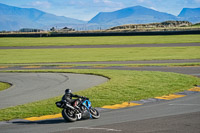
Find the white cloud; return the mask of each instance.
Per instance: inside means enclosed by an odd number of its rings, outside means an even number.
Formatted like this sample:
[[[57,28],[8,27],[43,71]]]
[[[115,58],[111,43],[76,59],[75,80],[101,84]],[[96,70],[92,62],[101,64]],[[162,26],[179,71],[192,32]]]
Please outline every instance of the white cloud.
[[[94,3],[100,3],[102,1],[100,0],[93,0]]]
[[[149,8],[157,11],[158,11],[156,8],[152,7]]]
[[[93,0],[94,3],[112,3],[112,1],[108,0]]]
[[[142,3],[146,0],[137,0],[138,2]]]
[[[200,3],[200,0],[195,0],[195,2]]]
[[[36,2],[32,2],[30,5],[34,6],[33,7],[46,8],[50,8],[51,7],[51,3],[50,3],[47,1],[35,1]]]
[[[108,4],[115,3],[109,0],[101,0],[106,4]]]
[[[115,7],[113,6],[117,7],[115,6],[121,6],[124,4],[121,2],[117,2],[110,0],[93,0],[94,5],[95,4],[98,4],[102,6],[102,5],[104,6],[111,7]]]
[[[93,0],[93,3],[96,4],[92,6],[96,6],[99,7],[99,11],[105,11],[103,12],[108,11],[112,11],[120,9],[126,7],[123,3],[124,2],[118,2],[111,0]]]

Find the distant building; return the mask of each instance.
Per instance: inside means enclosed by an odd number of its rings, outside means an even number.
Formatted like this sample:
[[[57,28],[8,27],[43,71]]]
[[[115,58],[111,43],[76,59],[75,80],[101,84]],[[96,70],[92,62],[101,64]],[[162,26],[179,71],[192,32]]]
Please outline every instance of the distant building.
[[[57,31],[61,32],[66,32],[71,31],[75,31],[75,29],[66,27],[65,26],[64,28]]]
[[[44,30],[39,29],[26,28],[25,28],[23,28],[18,31],[23,32],[40,32]]]

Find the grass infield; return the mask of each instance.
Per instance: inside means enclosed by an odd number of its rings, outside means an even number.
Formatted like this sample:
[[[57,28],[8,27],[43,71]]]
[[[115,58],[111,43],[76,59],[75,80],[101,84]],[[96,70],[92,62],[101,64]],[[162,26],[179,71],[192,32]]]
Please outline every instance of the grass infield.
[[[89,97],[94,107],[101,107],[104,105],[111,105],[124,102],[137,100],[151,98],[158,96],[168,95],[169,94],[186,90],[191,88],[195,85],[200,84],[200,79],[196,78],[192,76],[185,75],[172,73],[159,72],[143,71],[136,71],[114,70],[104,70],[99,69],[95,70],[44,70],[30,71],[33,72],[64,72],[77,73],[92,74],[104,76],[108,77],[111,79],[106,83],[75,93],[77,94]],[[55,102],[61,99],[61,95],[57,97],[51,98],[49,99],[31,103],[3,109],[0,110],[0,121],[13,119],[24,118],[35,116],[39,116],[52,114],[56,114],[61,112],[61,110],[55,106]],[[22,72],[27,72],[26,70]],[[16,71],[19,72],[21,71]]]
[[[200,57],[200,47],[152,47],[148,48],[148,47],[143,48],[91,48],[82,48],[74,49],[76,48],[68,49],[11,49],[3,50],[5,49],[0,49],[0,64],[13,63],[45,63],[52,62],[50,63],[61,62],[74,62],[95,61],[123,61],[144,60],[158,60],[179,59],[199,59]]]
[[[53,37],[33,38],[25,38],[21,37],[17,38],[9,37],[4,37],[0,38],[0,47],[3,46],[56,46],[75,45],[113,45],[137,44],[152,44],[171,43],[193,43],[200,42],[200,35],[171,35],[165,36],[160,35],[156,36],[115,36],[95,37]]]
[[[7,89],[11,86],[10,84],[6,83],[0,82],[0,91]]]

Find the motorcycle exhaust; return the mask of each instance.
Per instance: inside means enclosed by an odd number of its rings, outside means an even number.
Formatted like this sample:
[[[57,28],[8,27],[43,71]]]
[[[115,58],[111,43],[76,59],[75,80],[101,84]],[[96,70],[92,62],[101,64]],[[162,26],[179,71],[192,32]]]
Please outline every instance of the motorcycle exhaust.
[[[74,110],[76,109],[72,106],[68,104],[66,104],[66,106]]]

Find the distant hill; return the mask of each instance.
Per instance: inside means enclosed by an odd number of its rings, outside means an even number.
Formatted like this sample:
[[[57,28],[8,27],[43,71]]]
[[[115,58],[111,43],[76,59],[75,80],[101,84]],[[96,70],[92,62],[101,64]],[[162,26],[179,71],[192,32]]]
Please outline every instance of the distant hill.
[[[187,21],[164,21],[166,22],[157,23],[141,24],[130,24],[124,25],[113,27],[107,30],[114,31],[112,30],[117,31],[164,31],[168,30],[168,31],[172,30],[177,29],[181,30],[181,28],[185,29],[186,27],[191,26],[192,26],[192,23],[191,23]]]
[[[140,6],[136,6],[132,7],[126,8],[112,12],[101,12],[98,14],[87,23],[91,23],[102,24],[112,25],[116,25],[131,24],[140,24],[157,22],[161,22],[169,20],[177,20],[177,17],[173,15],[161,12],[156,11],[152,9],[147,8]]]
[[[193,23],[197,23],[200,22],[200,8],[183,8],[183,9],[178,16],[180,18],[178,19],[189,21]]]
[[[21,8],[10,6],[3,4],[0,3],[0,31],[3,30],[18,30],[22,28],[48,28],[52,26],[60,25],[61,24],[65,24],[67,27],[67,24],[82,24],[86,23],[86,22],[79,20],[74,19],[61,16],[58,16],[41,11],[33,8]]]

